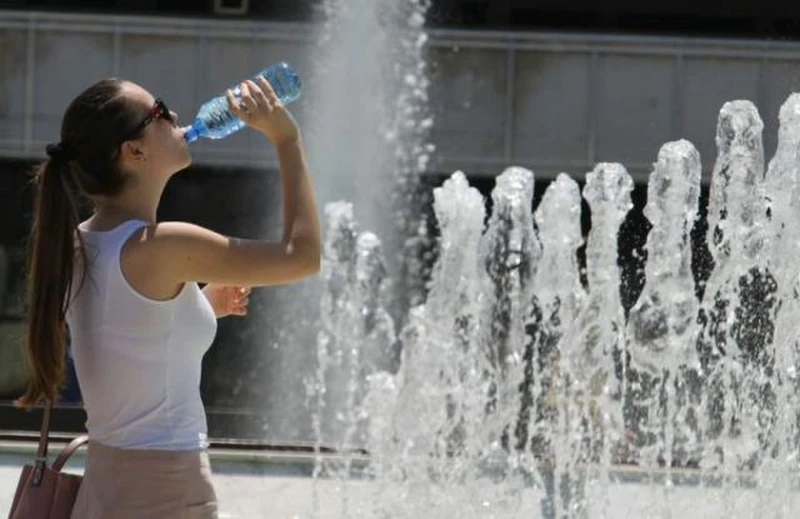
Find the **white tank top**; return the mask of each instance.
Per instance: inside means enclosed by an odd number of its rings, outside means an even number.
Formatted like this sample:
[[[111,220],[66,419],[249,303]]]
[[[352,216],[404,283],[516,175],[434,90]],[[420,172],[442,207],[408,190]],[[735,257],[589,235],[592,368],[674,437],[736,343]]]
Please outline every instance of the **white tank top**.
[[[210,346],[216,333],[217,325],[213,309],[195,282],[185,284],[178,295],[167,301],[151,300],[138,292],[125,280],[120,263],[120,251],[127,239],[147,222],[130,220],[107,232],[96,232],[79,229],[86,246],[88,262],[87,276],[81,286],[77,276],[67,314],[76,371],[87,416],[86,425],[90,440],[114,447],[174,450],[189,450],[207,447],[207,423],[199,388],[202,357]]]

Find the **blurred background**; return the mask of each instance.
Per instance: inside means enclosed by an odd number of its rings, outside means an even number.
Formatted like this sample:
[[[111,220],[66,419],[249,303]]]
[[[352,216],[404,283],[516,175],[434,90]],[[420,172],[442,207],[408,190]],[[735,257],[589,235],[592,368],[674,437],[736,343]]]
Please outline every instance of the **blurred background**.
[[[434,121],[428,138],[435,147],[421,182],[428,190],[458,169],[464,171],[473,185],[488,195],[496,175],[512,164],[534,169],[538,183],[547,182],[563,170],[579,181],[599,161],[623,162],[636,181],[634,208],[624,226],[619,245],[623,272],[623,305],[633,304],[641,286],[641,250],[648,227],[641,214],[646,179],[661,144],[681,137],[691,140],[701,153],[706,183],[716,154],[714,139],[717,115],[724,101],[747,98],[757,105],[765,124],[765,150],[769,158],[776,147],[778,107],[800,84],[800,7],[769,2],[729,2],[723,7],[701,2],[560,1],[550,0],[431,0],[426,21],[430,112]],[[45,143],[58,140],[60,119],[69,101],[96,79],[113,75],[136,81],[162,98],[187,121],[203,101],[274,61],[288,60],[305,79],[314,77],[311,54],[326,13],[320,1],[307,0],[0,0],[0,432],[19,435],[38,429],[38,414],[15,410],[11,403],[24,384],[21,348],[24,318],[24,257],[32,205],[28,173],[43,157]],[[267,290],[253,300],[250,318],[221,320],[217,339],[204,360],[203,396],[208,409],[210,435],[214,441],[294,443],[294,430],[280,427],[261,411],[266,406],[301,406],[304,401],[302,380],[287,386],[277,350],[276,331],[269,318],[274,299]],[[196,146],[194,164],[169,184],[158,217],[191,221],[227,234],[268,237],[279,233],[279,194],[275,158],[261,138],[247,131],[229,138]],[[55,417],[55,428],[64,432],[81,431],[84,419],[77,386],[71,382]],[[291,108],[302,124],[312,116],[302,102]],[[703,254],[697,255],[696,271],[703,276]],[[701,221],[694,231],[698,241],[705,234]]]

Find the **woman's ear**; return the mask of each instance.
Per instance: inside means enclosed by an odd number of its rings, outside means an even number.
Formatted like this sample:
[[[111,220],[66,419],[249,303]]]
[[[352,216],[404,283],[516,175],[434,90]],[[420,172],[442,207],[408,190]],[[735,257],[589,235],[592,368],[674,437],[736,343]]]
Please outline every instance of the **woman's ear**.
[[[147,155],[144,148],[139,141],[124,141],[121,146],[121,157],[122,159],[131,163],[139,163],[147,161]]]

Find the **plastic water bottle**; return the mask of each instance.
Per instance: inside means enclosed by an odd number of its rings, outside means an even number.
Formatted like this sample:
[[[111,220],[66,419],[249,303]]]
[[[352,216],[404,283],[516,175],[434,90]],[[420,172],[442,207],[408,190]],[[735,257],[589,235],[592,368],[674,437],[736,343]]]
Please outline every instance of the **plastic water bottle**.
[[[228,136],[244,127],[245,123],[238,118],[229,110],[226,96],[222,94],[209,100],[201,106],[192,124],[184,128],[184,137],[187,142],[193,142],[201,136],[212,139],[220,139]],[[253,80],[262,74],[269,82],[281,102],[287,104],[299,98],[302,87],[300,79],[294,70],[284,61],[270,66],[256,75]],[[235,99],[239,99],[240,92],[239,85],[232,89]]]

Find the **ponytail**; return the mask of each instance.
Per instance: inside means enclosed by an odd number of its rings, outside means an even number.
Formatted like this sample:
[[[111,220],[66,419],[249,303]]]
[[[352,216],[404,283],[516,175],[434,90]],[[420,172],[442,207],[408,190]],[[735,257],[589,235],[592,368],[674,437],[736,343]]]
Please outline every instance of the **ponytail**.
[[[38,167],[34,177],[35,193],[34,220],[29,244],[27,332],[25,350],[30,379],[26,392],[14,403],[19,407],[28,407],[36,405],[43,401],[54,403],[64,380],[64,365],[66,334],[65,316],[74,280],[74,270],[76,259],[81,260],[82,269],[85,269],[85,251],[79,235],[76,231],[78,220],[76,197],[69,160],[60,146],[47,148],[51,158]]]
[[[113,196],[121,191],[126,177],[117,163],[120,143],[140,121],[141,114],[130,106],[122,92],[122,80],[110,78],[95,83],[74,99],[65,112],[60,133],[61,143],[47,145],[48,160],[39,166],[34,175],[35,193],[34,219],[29,244],[27,330],[25,350],[30,379],[26,392],[14,403],[21,407],[34,406],[44,401],[54,404],[65,377],[66,313],[70,297],[80,289],[87,267],[85,246],[78,231],[78,200],[95,196]],[[77,274],[80,283],[75,285]]]

